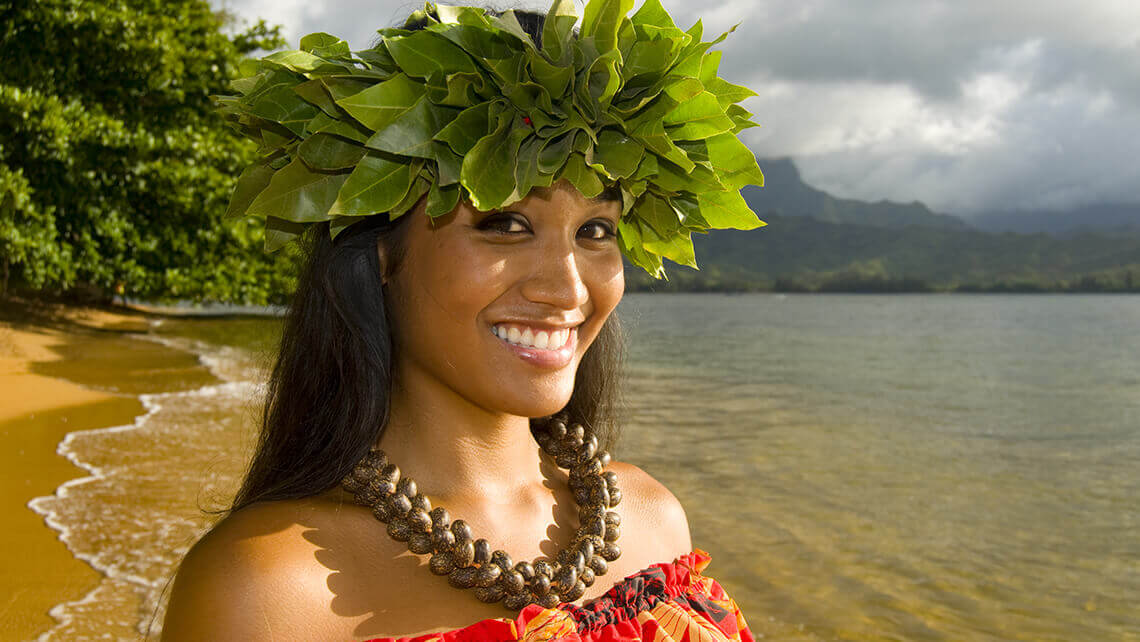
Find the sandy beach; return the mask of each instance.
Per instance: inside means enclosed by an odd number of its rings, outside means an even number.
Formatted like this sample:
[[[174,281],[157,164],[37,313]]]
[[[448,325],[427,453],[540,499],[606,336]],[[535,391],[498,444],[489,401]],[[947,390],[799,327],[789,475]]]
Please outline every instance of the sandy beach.
[[[53,494],[62,483],[88,474],[57,453],[58,446],[68,432],[130,423],[145,411],[134,386],[122,382],[145,377],[145,370],[195,367],[194,357],[158,344],[129,339],[127,333],[144,332],[155,315],[141,310],[66,306],[9,299],[0,302],[0,430],[5,446],[0,452],[0,467],[6,479],[0,497],[6,528],[0,530],[0,550],[4,550],[5,562],[0,568],[0,639],[32,639],[54,623],[48,611],[56,604],[80,598],[96,585],[100,575],[86,563],[76,559],[45,520],[27,505],[34,498]],[[123,373],[123,343],[128,342],[132,373]]]

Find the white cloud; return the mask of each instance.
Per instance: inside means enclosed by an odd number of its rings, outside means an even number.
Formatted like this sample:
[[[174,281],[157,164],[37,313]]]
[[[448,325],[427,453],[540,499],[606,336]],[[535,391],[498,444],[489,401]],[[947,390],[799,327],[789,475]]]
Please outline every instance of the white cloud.
[[[748,131],[746,139],[760,156],[793,156],[807,180],[838,195],[868,199],[921,200],[938,210],[959,213],[988,209],[1049,208],[1100,202],[1140,202],[1140,172],[1137,168],[1140,134],[1140,13],[1134,0],[1002,0],[998,2],[952,2],[945,0],[661,0],[684,29],[701,17],[707,37],[718,35],[740,21],[741,27],[720,47],[726,51],[721,74],[760,92],[747,105],[763,128]],[[394,0],[225,0],[237,14],[283,24],[293,45],[305,33],[321,30],[340,35],[359,48],[370,44],[377,28],[395,24],[423,3]],[[504,1],[493,4],[545,10],[546,0]]]

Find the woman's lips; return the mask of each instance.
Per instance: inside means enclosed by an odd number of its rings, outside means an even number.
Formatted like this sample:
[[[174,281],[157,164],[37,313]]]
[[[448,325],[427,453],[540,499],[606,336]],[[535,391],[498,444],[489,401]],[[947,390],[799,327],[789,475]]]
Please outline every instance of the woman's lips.
[[[561,368],[567,366],[572,360],[576,345],[577,327],[550,329],[529,327],[521,324],[503,323],[493,325],[491,331],[502,344],[520,358],[529,363],[546,368]]]

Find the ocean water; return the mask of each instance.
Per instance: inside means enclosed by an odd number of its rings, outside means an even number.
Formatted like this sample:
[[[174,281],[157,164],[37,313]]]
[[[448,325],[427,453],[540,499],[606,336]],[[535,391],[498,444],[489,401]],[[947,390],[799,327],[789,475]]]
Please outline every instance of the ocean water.
[[[668,486],[686,507],[695,545],[713,554],[709,572],[735,597],[753,628],[774,640],[1140,640],[1140,334],[1140,296],[961,296],[629,295],[620,308],[630,340],[624,431],[614,453],[645,468]],[[214,378],[207,384],[141,395],[148,412],[130,425],[71,434],[59,450],[92,474],[32,503],[61,532],[72,551],[104,574],[103,582],[85,598],[53,609],[60,624],[42,639],[130,639],[161,622],[162,593],[181,555],[213,519],[201,509],[220,508],[234,488],[252,444],[263,378],[279,328],[278,319],[223,318],[165,321],[139,340],[157,341],[194,354]]]

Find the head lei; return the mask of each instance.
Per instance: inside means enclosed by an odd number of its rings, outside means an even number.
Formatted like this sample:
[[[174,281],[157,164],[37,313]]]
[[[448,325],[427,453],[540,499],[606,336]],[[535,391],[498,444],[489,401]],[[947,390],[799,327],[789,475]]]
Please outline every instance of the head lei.
[[[426,213],[434,218],[449,213],[463,197],[482,212],[503,208],[527,196],[531,190],[565,178],[589,199],[609,188],[620,190],[622,206],[617,241],[628,260],[658,278],[664,276],[662,258],[696,268],[691,233],[720,228],[751,229],[762,225],[739,192],[746,185],[764,183],[754,156],[737,135],[755,124],[739,102],[756,93],[718,77],[720,53],[708,51],[729,34],[705,43],[700,21],[687,31],[680,30],[658,0],[648,0],[630,17],[633,0],[589,0],[577,31],[578,18],[572,0],[553,0],[537,47],[512,10],[496,16],[479,7],[428,4],[401,28],[384,29],[375,48],[352,53],[344,40],[320,32],[301,38],[300,50],[276,52],[258,61],[248,61],[232,86],[239,95],[218,98],[221,111],[236,130],[260,144],[260,160],[241,174],[226,217],[255,216],[266,220],[265,251],[274,251],[303,233],[308,225],[328,221],[332,238],[362,218],[383,213],[393,220],[412,209],[426,194]]]

